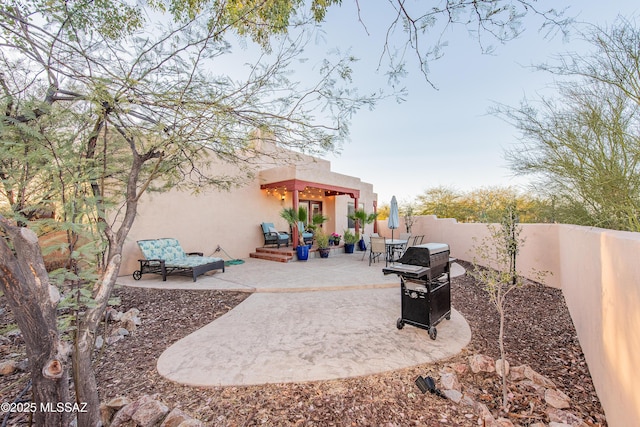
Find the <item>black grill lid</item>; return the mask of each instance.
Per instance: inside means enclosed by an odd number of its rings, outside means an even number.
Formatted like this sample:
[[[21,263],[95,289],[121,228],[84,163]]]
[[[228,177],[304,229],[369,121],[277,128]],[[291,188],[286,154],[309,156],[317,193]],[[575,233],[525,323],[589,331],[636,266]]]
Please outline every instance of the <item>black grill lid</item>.
[[[429,243],[421,245],[408,247],[398,262],[402,264],[417,265],[419,266],[430,267],[431,263],[430,256],[440,252],[449,251],[449,245],[438,243]]]

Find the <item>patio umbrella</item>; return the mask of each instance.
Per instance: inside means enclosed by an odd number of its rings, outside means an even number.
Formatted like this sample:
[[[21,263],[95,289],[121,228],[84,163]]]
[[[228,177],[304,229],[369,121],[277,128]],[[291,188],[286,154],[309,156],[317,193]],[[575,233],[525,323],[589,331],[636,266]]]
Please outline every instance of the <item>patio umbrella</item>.
[[[392,241],[393,239],[393,231],[399,227],[399,213],[397,201],[395,195],[394,195],[391,200],[389,217],[388,218],[388,226],[392,231]]]

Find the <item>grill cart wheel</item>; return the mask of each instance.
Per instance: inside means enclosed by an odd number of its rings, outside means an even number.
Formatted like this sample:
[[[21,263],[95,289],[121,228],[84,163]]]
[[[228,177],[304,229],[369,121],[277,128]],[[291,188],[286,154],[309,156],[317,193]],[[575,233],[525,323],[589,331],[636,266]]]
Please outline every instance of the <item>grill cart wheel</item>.
[[[396,323],[397,329],[403,329],[404,325],[404,320],[403,322],[402,318],[399,318],[397,321],[397,325]]]
[[[436,340],[437,334],[437,329],[434,327],[430,327],[428,333],[429,331],[429,336],[432,340]]]
[[[446,320],[450,320],[451,319],[451,315],[450,313],[446,315],[445,318]]]
[[[140,270],[136,270],[135,272],[134,270],[133,276],[134,280],[140,280],[142,275],[141,271]]]

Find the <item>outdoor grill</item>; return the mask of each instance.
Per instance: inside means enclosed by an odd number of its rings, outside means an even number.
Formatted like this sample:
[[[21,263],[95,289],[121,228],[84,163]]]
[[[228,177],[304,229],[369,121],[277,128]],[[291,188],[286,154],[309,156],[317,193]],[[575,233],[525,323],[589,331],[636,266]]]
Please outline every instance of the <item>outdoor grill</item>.
[[[435,340],[437,335],[436,325],[445,317],[448,321],[451,315],[450,272],[451,259],[449,245],[441,243],[429,243],[421,245],[409,247],[399,260],[393,265],[383,269],[384,274],[397,274],[401,280],[401,316],[397,321],[397,328],[402,329],[406,323],[429,331],[430,338]]]

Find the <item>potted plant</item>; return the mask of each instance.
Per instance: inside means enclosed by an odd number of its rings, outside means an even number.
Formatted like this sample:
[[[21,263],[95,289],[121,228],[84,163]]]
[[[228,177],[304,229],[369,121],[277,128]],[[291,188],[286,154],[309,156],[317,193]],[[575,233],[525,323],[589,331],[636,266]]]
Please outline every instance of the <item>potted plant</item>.
[[[308,226],[308,227],[311,231],[315,233],[322,225],[325,222],[329,220],[329,218],[320,213],[317,213],[312,216],[311,222]]]
[[[364,232],[364,227],[369,224],[376,220],[378,213],[367,214],[364,209],[358,209],[352,214],[347,217],[354,221],[358,224],[358,229]],[[359,249],[363,251],[366,250],[366,245],[364,240],[364,236],[362,236],[359,231],[356,235],[359,245]]]
[[[315,236],[316,241],[321,258],[327,258],[330,252],[329,245],[329,236],[321,230],[318,230]]]
[[[337,233],[333,232],[330,237],[330,241],[333,245],[338,246],[340,242],[342,236]]]
[[[358,237],[353,233],[349,230],[345,230],[344,235],[344,243],[345,253],[353,253],[355,244],[358,240]]]
[[[296,250],[298,260],[305,261],[308,259],[309,247],[304,242],[303,233],[304,229],[299,226],[305,222],[307,218],[307,211],[305,207],[299,206],[298,210],[291,208],[284,208],[281,212],[281,217],[287,221],[292,228],[295,227],[298,232],[298,239],[299,241]]]

